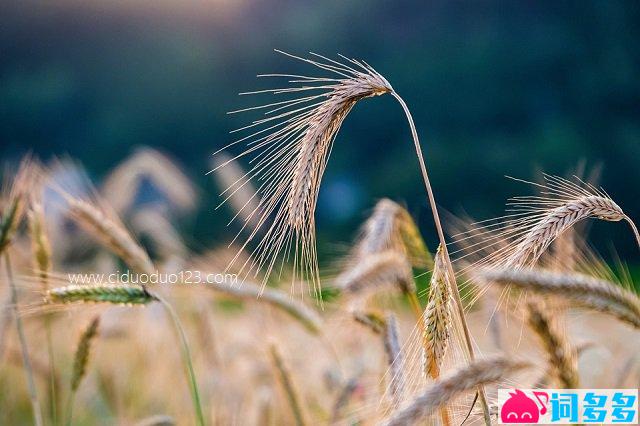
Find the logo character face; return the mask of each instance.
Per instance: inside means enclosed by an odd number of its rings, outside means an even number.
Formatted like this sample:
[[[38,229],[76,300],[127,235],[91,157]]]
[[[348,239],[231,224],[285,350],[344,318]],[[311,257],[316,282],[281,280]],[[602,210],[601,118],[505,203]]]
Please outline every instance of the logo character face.
[[[544,393],[540,392],[541,396],[536,394],[536,397],[542,406],[541,411],[535,401],[528,397],[521,390],[517,390],[514,392],[509,393],[510,397],[503,405],[501,411],[501,417],[502,423],[515,424],[525,424],[538,423],[541,412],[542,414],[546,413],[546,408],[539,397],[542,396],[549,397]]]

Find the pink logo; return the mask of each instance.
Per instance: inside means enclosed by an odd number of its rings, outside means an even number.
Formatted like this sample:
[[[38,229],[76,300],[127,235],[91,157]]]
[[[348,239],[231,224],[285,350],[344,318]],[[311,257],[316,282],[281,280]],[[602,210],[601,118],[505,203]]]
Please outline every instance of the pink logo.
[[[525,424],[538,423],[540,414],[544,415],[547,411],[546,405],[550,399],[547,392],[532,392],[540,405],[540,409],[535,401],[527,396],[520,390],[515,390],[515,392],[509,392],[510,396],[503,405],[501,411],[501,419],[502,423],[519,424]],[[540,399],[543,398],[544,402]]]

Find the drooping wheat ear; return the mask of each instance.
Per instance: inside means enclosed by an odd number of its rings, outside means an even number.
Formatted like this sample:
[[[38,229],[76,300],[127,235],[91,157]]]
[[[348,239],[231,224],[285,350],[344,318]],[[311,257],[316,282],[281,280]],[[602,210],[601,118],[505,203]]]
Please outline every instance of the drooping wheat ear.
[[[147,253],[135,240],[125,227],[114,215],[110,215],[90,202],[77,199],[67,194],[63,194],[68,204],[71,215],[78,223],[98,241],[122,259],[133,270],[141,273],[152,274],[155,270],[154,266]]]
[[[504,286],[515,286],[524,290],[542,294],[547,294],[562,297],[580,306],[609,314],[640,329],[640,300],[636,294],[609,281],[580,274],[559,274],[541,270],[482,270],[477,273],[483,282],[493,283]]]
[[[543,345],[547,353],[549,366],[552,368],[563,388],[572,389],[579,388],[579,378],[577,366],[577,355],[576,351],[569,343],[565,335],[562,331],[548,314],[542,301],[534,299],[529,301],[527,305],[528,313],[528,323],[532,330],[536,333]]]
[[[365,257],[348,269],[342,272],[335,280],[335,284],[346,294],[354,296],[363,297],[389,289],[399,290],[407,294],[415,292],[415,283],[410,265],[407,260],[403,255],[393,251],[387,251],[381,253],[373,254]]]
[[[244,281],[241,286],[231,284],[214,282],[210,284],[214,289],[222,293],[238,298],[249,301],[251,300],[270,304],[290,315],[297,320],[311,332],[315,334],[320,333],[322,329],[322,320],[315,310],[293,299],[287,294],[280,290],[269,287],[260,288],[262,286]]]
[[[150,183],[162,193],[173,208],[184,213],[193,210],[197,203],[197,192],[190,180],[171,159],[157,150],[147,147],[141,147],[133,154],[113,170],[105,180],[102,192],[116,212],[121,213],[130,207],[139,193],[140,187],[146,182]]]
[[[82,334],[77,346],[74,359],[71,382],[71,389],[74,393],[78,389],[81,382],[85,376],[90,354],[91,345],[93,340],[97,334],[100,320],[98,316],[96,316]]]
[[[47,291],[46,296],[47,303],[75,303],[79,302],[90,303],[104,303],[130,305],[142,305],[159,300],[155,296],[151,294],[143,287],[139,285],[121,285],[72,285],[61,287],[53,288]]]
[[[436,256],[434,269],[432,274],[427,305],[423,314],[424,328],[423,344],[424,352],[424,372],[432,378],[437,379],[440,375],[440,368],[444,359],[449,342],[452,323],[452,306],[450,285],[450,281],[447,277],[448,273],[442,254],[442,252],[439,248]]]
[[[292,380],[291,375],[282,358],[276,346],[272,344],[269,349],[273,364],[277,372],[293,415],[296,426],[303,426],[307,424],[306,417],[297,389]]]
[[[33,198],[30,204],[30,209],[27,214],[33,257],[33,266],[38,275],[42,287],[45,292],[48,288],[49,275],[51,268],[51,248],[45,228],[45,221],[44,210],[41,203]]]
[[[485,239],[477,245],[484,244],[486,250],[490,250],[495,247],[491,254],[480,263],[499,268],[525,268],[534,266],[553,241],[577,223],[588,218],[596,218],[602,220],[615,222],[624,220],[628,222],[637,238],[637,229],[633,222],[611,198],[606,192],[576,178],[575,182],[556,176],[544,175],[545,184],[525,182],[540,188],[540,195],[534,196],[515,197],[508,202],[510,214],[503,218],[499,218],[489,225],[484,224],[484,229],[473,229],[474,233]]]
[[[429,267],[433,262],[429,252],[417,226],[408,212],[400,205],[388,199],[382,199],[376,205],[373,213],[363,225],[360,237],[352,256],[357,260],[368,255],[390,250],[405,254],[414,267]]]
[[[281,253],[289,254],[293,249],[294,279],[297,271],[309,277],[316,294],[320,295],[320,287],[315,242],[315,208],[321,180],[334,138],[342,122],[355,103],[362,99],[387,93],[392,95],[401,106],[407,119],[437,232],[451,276],[455,274],[450,261],[443,230],[413,117],[405,101],[392,88],[388,81],[365,62],[343,57],[345,64],[317,55],[323,62],[294,57],[333,74],[332,77],[307,77],[295,75],[278,75],[293,78],[289,81],[300,86],[260,91],[258,93],[290,94],[303,93],[303,96],[249,109],[267,108],[267,118],[256,121],[243,129],[258,127],[255,132],[231,144],[248,141],[249,148],[243,155],[254,153],[255,166],[242,181],[230,189],[231,193],[241,187],[250,179],[257,176],[261,184],[257,191],[261,198],[259,207],[250,214],[258,216],[260,225],[251,233],[242,249],[254,238],[261,227],[266,223],[268,229],[253,252],[254,260],[248,263],[248,269],[266,269],[265,282]],[[456,285],[453,293],[457,309],[460,313],[468,359],[474,359],[473,345],[464,315],[464,311]],[[480,388],[480,398],[486,422],[490,422],[485,392]],[[313,90],[321,90],[318,94],[313,95]]]
[[[389,93],[392,89],[386,79],[365,63],[345,58],[347,65],[317,55],[318,61],[285,54],[333,74],[333,77],[311,77],[292,75],[267,75],[278,77],[289,77],[292,87],[251,92],[294,95],[291,99],[246,109],[240,111],[264,109],[266,117],[238,130],[254,129],[253,133],[238,140],[230,145],[247,141],[248,149],[238,157],[253,154],[254,167],[225,191],[227,199],[246,185],[254,177],[260,184],[257,190],[258,206],[246,216],[245,224],[250,224],[256,216],[259,225],[250,233],[247,243],[253,239],[260,228],[267,227],[253,254],[255,259],[247,266],[249,273],[253,269],[265,269],[268,276],[280,254],[286,255],[293,249],[294,274],[301,274],[314,284],[314,292],[319,293],[319,284],[315,244],[315,209],[321,181],[335,137],[347,115],[358,101],[366,98]],[[222,167],[232,160],[228,160],[217,167]]]
[[[390,385],[389,387],[394,407],[396,407],[402,402],[404,393],[405,383],[404,360],[398,334],[396,317],[391,313],[386,316],[384,335],[384,346],[389,368]]]
[[[418,423],[434,413],[438,408],[450,402],[463,393],[475,389],[479,386],[497,382],[506,378],[511,374],[530,365],[524,362],[499,357],[491,359],[474,361],[467,366],[444,377],[429,386],[417,397],[406,406],[396,411],[382,424],[386,426],[405,426]]]

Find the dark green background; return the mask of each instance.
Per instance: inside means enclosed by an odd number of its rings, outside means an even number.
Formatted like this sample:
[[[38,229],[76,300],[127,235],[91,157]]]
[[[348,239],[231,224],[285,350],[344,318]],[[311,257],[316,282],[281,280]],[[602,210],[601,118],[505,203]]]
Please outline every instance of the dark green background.
[[[256,115],[228,116],[224,112],[249,105],[252,100],[237,97],[237,92],[265,87],[266,82],[254,79],[258,72],[316,72],[273,52],[273,47],[302,55],[309,50],[329,55],[341,53],[366,60],[386,76],[411,107],[417,123],[438,200],[449,211],[486,218],[502,214],[505,197],[529,192],[529,187],[505,180],[504,174],[533,179],[536,169],[563,175],[582,160],[603,166],[602,185],[636,221],[640,221],[639,191],[640,127],[640,3],[636,1],[356,1],[336,0],[318,2],[294,0],[256,1],[80,1],[38,2],[0,2],[0,158],[12,160],[31,149],[45,158],[67,154],[82,161],[96,182],[139,145],[151,145],[173,155],[204,191],[199,215],[181,224],[197,247],[227,240],[230,234],[223,226],[229,212],[213,212],[215,187],[205,175],[211,152],[233,140],[228,131],[245,124]],[[348,119],[338,137],[318,205],[318,223],[322,253],[328,253],[351,238],[375,199],[385,195],[405,203],[419,220],[432,246],[435,241],[408,129],[399,106],[389,96],[360,103]],[[596,224],[593,230],[594,242],[605,253],[614,245],[624,258],[637,261],[640,257],[626,227],[621,224]]]

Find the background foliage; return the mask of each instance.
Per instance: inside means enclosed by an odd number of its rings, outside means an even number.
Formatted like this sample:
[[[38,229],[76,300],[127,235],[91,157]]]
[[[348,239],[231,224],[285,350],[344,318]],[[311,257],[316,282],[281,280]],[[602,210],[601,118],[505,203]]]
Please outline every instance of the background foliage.
[[[98,179],[140,145],[154,146],[172,154],[201,186],[203,199],[198,217],[181,225],[196,238],[195,245],[228,238],[225,212],[214,212],[216,187],[204,174],[209,168],[210,153],[233,140],[227,132],[248,122],[256,115],[228,116],[224,112],[269,99],[237,98],[237,92],[267,87],[268,82],[255,80],[255,74],[263,72],[317,72],[272,52],[273,47],[300,54],[310,50],[329,55],[340,53],[364,59],[386,76],[410,105],[418,125],[440,204],[453,213],[465,212],[479,219],[500,215],[506,197],[529,192],[529,188],[504,179],[504,174],[531,179],[537,169],[564,175],[581,160],[603,165],[602,184],[635,220],[640,220],[638,196],[640,145],[640,3],[633,1],[401,1],[201,0],[36,2],[28,0],[0,4],[0,159],[15,160],[29,149],[44,157],[68,155],[83,162],[94,179]],[[402,111],[388,98],[359,104],[340,132],[320,198],[318,213],[321,253],[330,253],[335,243],[347,241],[376,199],[386,195],[405,203],[424,226],[432,247],[435,239]],[[595,225],[594,238],[600,243],[614,241],[623,258],[640,259],[625,227]]]

